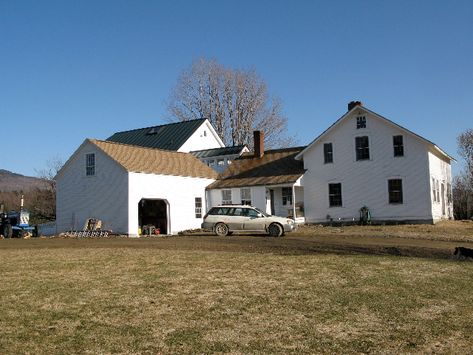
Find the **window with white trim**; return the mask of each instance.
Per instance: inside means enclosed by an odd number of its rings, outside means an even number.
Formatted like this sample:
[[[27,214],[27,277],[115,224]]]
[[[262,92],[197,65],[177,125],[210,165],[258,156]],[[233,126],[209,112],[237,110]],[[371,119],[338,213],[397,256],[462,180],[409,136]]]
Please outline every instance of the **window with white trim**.
[[[222,190],[222,204],[232,204],[232,196],[231,189],[224,189],[226,190]]]
[[[432,188],[433,198],[433,202],[434,202],[438,201],[436,199],[437,194],[436,196],[436,185],[435,180],[436,179],[432,178]]]
[[[200,197],[195,197],[195,218],[202,218],[202,198]]]
[[[328,184],[329,190],[329,206],[332,207],[338,207],[342,206],[342,188],[341,183],[330,183]]]
[[[332,143],[324,143],[324,164],[333,163],[333,148]]]
[[[403,135],[396,135],[398,136],[393,136],[393,143],[394,157],[400,157],[404,156]]]
[[[249,188],[241,188],[240,190],[241,204],[244,205],[251,205],[251,189]]]
[[[89,153],[91,154],[86,154],[86,176],[94,176],[95,174],[95,154],[93,153]]]
[[[285,205],[292,205],[293,196],[292,195],[292,188],[290,187],[283,187],[282,190],[282,204]]]
[[[389,203],[392,204],[403,204],[403,200],[402,179],[389,179],[388,181],[388,185]]]
[[[356,159],[357,161],[362,160],[369,160],[370,158],[369,144],[369,140],[368,136],[362,136],[360,137],[355,137],[356,153]]]
[[[359,116],[355,119],[357,119],[357,129],[366,128],[366,117],[364,116]]]

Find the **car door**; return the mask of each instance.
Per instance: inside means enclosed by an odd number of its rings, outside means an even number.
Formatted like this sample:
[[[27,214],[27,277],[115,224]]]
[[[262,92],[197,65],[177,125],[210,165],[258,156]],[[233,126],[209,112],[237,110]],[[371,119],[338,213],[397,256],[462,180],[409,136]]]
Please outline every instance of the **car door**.
[[[227,216],[226,217],[226,223],[231,231],[236,231],[243,230],[243,226],[245,222],[246,217],[244,217],[244,215],[243,208],[237,207],[233,208],[231,208]]]
[[[244,222],[244,230],[247,231],[259,231],[257,232],[265,231],[265,220],[259,212],[251,208],[244,208],[245,221]]]

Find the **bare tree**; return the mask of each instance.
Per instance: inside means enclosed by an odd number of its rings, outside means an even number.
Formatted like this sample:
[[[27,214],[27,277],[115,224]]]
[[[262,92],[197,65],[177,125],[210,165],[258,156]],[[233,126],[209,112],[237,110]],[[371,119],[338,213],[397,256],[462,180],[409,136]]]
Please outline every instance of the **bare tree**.
[[[63,163],[61,159],[56,157],[47,161],[45,168],[37,171],[37,175],[44,181],[45,188],[36,188],[33,194],[31,203],[32,207],[32,212],[34,219],[38,222],[53,221],[56,217],[56,184],[54,178],[62,167]]]
[[[459,155],[465,160],[465,168],[454,181],[454,187],[456,191],[455,207],[457,213],[462,219],[467,218],[471,218],[473,214],[473,129],[468,129],[459,135],[457,139]]]
[[[468,129],[459,135],[457,139],[458,145],[458,152],[461,157],[465,159],[467,173],[469,177],[470,183],[473,189],[473,129]]]
[[[181,121],[202,118],[208,118],[226,145],[234,145],[247,144],[251,149],[253,145],[252,136],[252,130],[262,130],[265,134],[265,144],[269,147],[280,147],[293,143],[294,138],[287,135],[287,118],[283,115],[281,99],[275,98],[270,98],[265,81],[253,70],[239,70],[225,67],[214,60],[200,59],[193,62],[190,67],[182,72],[168,100],[168,110],[173,119]]]

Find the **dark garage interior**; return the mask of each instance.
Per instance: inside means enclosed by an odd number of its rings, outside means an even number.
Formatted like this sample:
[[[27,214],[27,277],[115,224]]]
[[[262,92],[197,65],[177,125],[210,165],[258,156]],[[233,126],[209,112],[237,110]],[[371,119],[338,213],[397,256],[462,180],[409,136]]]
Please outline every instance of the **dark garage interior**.
[[[168,210],[168,206],[167,201],[160,199],[142,199],[138,205],[138,221],[139,225],[142,235],[155,234],[168,234]]]

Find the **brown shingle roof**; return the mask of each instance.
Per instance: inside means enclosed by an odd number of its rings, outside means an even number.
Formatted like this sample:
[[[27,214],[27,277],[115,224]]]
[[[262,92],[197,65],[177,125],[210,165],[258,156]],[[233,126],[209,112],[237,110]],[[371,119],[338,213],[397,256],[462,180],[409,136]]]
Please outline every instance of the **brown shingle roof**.
[[[146,148],[101,140],[89,139],[89,141],[122,166],[129,172],[138,172],[167,175],[180,176],[211,178],[216,179],[218,174],[191,154],[157,149],[153,148]]]
[[[220,174],[218,180],[209,185],[207,189],[249,186],[286,184],[296,182],[305,172],[302,161],[298,161],[293,158],[305,147],[290,148],[266,151],[262,158],[255,157],[253,153],[247,153],[236,159],[232,163],[222,174]]]

